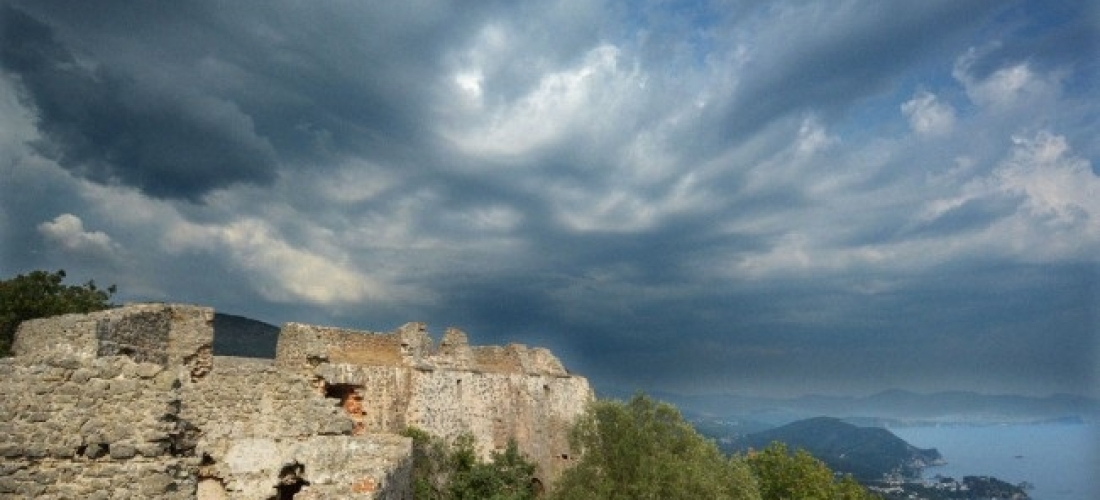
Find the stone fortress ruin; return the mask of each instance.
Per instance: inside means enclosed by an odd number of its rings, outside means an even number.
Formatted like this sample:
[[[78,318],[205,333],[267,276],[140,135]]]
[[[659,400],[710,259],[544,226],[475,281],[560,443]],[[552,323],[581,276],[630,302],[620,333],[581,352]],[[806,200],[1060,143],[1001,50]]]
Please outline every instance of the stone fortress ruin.
[[[450,328],[436,345],[420,323],[409,323],[388,334],[289,323],[280,330],[275,359],[224,357],[212,353],[214,309],[187,305],[139,304],[83,315],[67,315],[24,322],[17,331],[13,357],[0,360],[0,498],[318,499],[322,498],[411,499],[412,441],[399,433],[412,426],[449,440],[469,432],[483,458],[505,447],[511,438],[537,466],[538,482],[552,482],[572,460],[567,431],[594,396],[585,378],[569,374],[549,351],[515,344],[504,347],[470,347],[463,332]]]

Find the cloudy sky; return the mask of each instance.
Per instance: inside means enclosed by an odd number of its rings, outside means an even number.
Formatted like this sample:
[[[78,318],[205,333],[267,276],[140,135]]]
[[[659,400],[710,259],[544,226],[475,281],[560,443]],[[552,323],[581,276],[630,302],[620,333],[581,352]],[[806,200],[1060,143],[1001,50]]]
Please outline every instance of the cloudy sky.
[[[520,342],[549,347],[598,387],[756,395],[863,394],[894,387],[920,391],[955,389],[1042,395],[1063,392],[1100,396],[1100,11],[1094,1],[794,1],[296,2],[71,2],[2,0],[0,9],[0,275],[63,267],[73,279],[118,284],[118,299],[198,303],[278,324],[289,320],[385,331],[411,320],[427,321],[437,334],[450,324],[465,329],[476,343]]]

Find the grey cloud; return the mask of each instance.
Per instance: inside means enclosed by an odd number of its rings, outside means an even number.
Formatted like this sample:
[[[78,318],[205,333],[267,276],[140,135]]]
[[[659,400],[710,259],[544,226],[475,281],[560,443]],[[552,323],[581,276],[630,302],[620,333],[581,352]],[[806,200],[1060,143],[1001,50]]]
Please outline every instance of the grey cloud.
[[[762,28],[747,23],[750,30],[755,29],[761,47],[744,69],[745,82],[726,106],[715,108],[716,142],[736,139],[774,119],[792,112],[809,111],[832,113],[845,110],[856,101],[880,92],[898,81],[900,71],[907,66],[923,63],[929,55],[942,48],[962,34],[979,28],[990,11],[999,7],[997,2],[941,2],[899,5],[874,2],[853,2],[776,7],[783,11],[783,22],[777,23],[770,17]]]
[[[455,20],[476,17],[477,8],[466,8],[460,17],[447,3],[428,9],[364,5],[345,12],[322,6],[283,5],[257,11],[254,5],[162,5],[155,9],[123,2],[74,7],[47,2],[5,8],[3,68],[18,77],[28,102],[35,108],[43,137],[38,149],[78,175],[100,182],[116,182],[137,187],[154,196],[196,200],[212,190],[240,183],[269,186],[280,169],[325,166],[349,155],[366,155],[392,164],[415,165],[421,142],[430,143],[433,132],[424,126],[433,95],[434,79],[448,39],[469,26]],[[119,19],[133,24],[126,38],[115,36]]]
[[[39,148],[79,177],[122,185],[108,193],[71,179],[1,185],[6,246],[23,237],[41,245],[35,226],[68,212],[81,218],[87,231],[103,231],[135,257],[126,269],[89,263],[88,272],[116,273],[126,299],[188,300],[278,323],[289,320],[384,330],[414,319],[466,329],[477,343],[518,341],[552,347],[570,366],[603,386],[732,391],[774,386],[792,392],[875,391],[890,383],[921,391],[947,388],[1092,391],[1088,384],[1095,358],[1096,267],[1081,262],[1025,264],[970,241],[1019,208],[1011,196],[979,197],[929,220],[919,217],[928,202],[958,198],[967,181],[985,178],[1006,156],[1008,137],[1020,128],[959,105],[966,97],[949,75],[957,57],[1013,24],[1028,25],[1018,4],[939,2],[900,5],[869,2],[723,5],[560,3],[303,4],[298,2],[137,4],[25,2],[6,9],[0,64],[38,120]],[[185,245],[166,256],[162,221],[114,218],[103,199],[132,194],[131,186],[157,198],[149,202],[201,236],[243,221],[260,223],[264,240],[297,255],[316,256],[409,294],[399,301],[369,300],[338,306],[279,302],[256,288],[273,280],[217,243]],[[513,156],[463,149],[446,135],[447,129],[491,122],[553,77],[584,79],[583,99],[558,136]],[[956,137],[914,138],[898,105],[924,88],[959,108]],[[484,107],[456,112],[454,72],[481,64]],[[27,244],[0,261],[4,271],[60,262]],[[1061,45],[1054,33],[1026,47],[1008,43],[979,62],[993,67],[1048,42]],[[600,44],[616,45],[615,67],[584,74],[586,58]],[[812,153],[799,154],[800,127],[810,125],[831,142]],[[21,173],[54,170],[42,158],[16,158]],[[477,52],[492,28],[503,30],[502,46]],[[1067,110],[1050,109],[1051,133],[1061,134]],[[742,271],[745,261],[775,255],[760,273]],[[1093,119],[1076,121],[1079,137],[1095,136]],[[740,47],[754,57],[732,76]],[[601,212],[618,195],[629,201]],[[1072,150],[1090,146],[1070,137]],[[571,215],[595,224],[570,224]]]
[[[28,100],[34,107],[43,139],[36,144],[38,150],[76,174],[104,183],[119,182],[134,185],[155,196],[195,198],[210,190],[240,182],[267,183],[274,177],[275,157],[265,140],[255,135],[251,121],[233,105],[215,98],[157,93],[152,95],[131,78],[105,69],[88,68],[55,39],[49,26],[8,5],[3,14],[3,68],[18,75]]]
[[[1025,2],[1015,4],[1011,8],[1016,15],[1033,20],[1032,22],[1009,26],[1005,29],[993,32],[981,56],[972,63],[969,68],[976,78],[983,79],[1001,68],[1022,62],[1031,64],[1041,71],[1071,69],[1083,77],[1098,71],[1096,60],[1100,57],[1100,25],[1097,21],[1100,11],[1093,3],[1056,0],[1039,5]],[[1065,50],[1070,46],[1075,50]]]

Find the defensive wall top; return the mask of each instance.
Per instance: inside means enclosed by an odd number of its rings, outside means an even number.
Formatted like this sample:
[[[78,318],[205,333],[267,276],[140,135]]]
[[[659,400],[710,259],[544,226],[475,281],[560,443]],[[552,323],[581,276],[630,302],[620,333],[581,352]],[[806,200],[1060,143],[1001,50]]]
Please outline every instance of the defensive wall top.
[[[127,355],[136,361],[154,363],[167,367],[189,367],[192,377],[201,377],[213,364],[214,308],[190,305],[158,304],[134,304],[88,314],[73,314],[26,321],[19,327],[13,347],[14,355],[23,358],[37,358],[44,361],[65,359],[86,363],[97,357]],[[442,369],[491,373],[508,373],[565,377],[571,376],[550,350],[515,344],[504,346],[470,346],[466,334],[456,328],[448,328],[438,344],[433,341],[424,323],[410,322],[391,332],[384,333],[293,323],[286,323],[279,332],[274,365],[282,369],[307,370],[326,362],[371,366],[404,367],[427,371]]]

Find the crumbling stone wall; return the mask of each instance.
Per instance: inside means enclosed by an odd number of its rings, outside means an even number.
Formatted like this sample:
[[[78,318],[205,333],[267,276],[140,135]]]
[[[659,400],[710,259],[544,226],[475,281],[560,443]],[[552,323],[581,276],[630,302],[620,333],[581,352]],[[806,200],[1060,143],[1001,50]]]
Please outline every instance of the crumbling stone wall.
[[[212,363],[213,322],[213,308],[164,304],[138,304],[123,308],[101,311],[85,315],[73,314],[28,321],[20,325],[13,346],[15,356],[29,363],[66,359],[72,362],[86,362],[99,357],[122,355],[136,361],[147,361],[175,369],[185,369],[190,378],[201,378],[209,369]]]
[[[236,498],[269,499],[276,487],[301,487],[293,498],[368,498],[411,499],[408,470],[411,465],[411,444],[407,438],[394,435],[354,435],[354,422],[335,398],[328,398],[320,381],[276,369],[271,360],[217,357],[211,373],[184,393],[181,418],[200,431],[194,447],[202,463],[197,474],[200,487],[199,499]]]
[[[18,331],[13,347],[16,357],[0,361],[0,483],[0,495],[14,497],[69,498],[190,498],[195,486],[179,418],[181,392],[208,371],[212,331],[203,327],[212,317],[212,309],[164,305],[145,305],[84,315],[69,315],[25,322]]]
[[[70,359],[57,359],[45,364],[22,364],[13,359],[0,360],[0,478],[0,497],[81,498],[191,498],[186,492],[194,490],[194,479],[186,471],[188,458],[180,453],[176,423],[179,409],[178,381],[175,374],[154,363],[136,363],[125,357],[108,357],[78,365]]]
[[[213,356],[212,308],[147,303],[84,315],[71,315],[25,322],[16,334],[13,357],[0,362],[0,498],[178,498],[223,499],[320,498],[411,499],[411,441],[397,434],[411,425],[448,438],[470,432],[483,456],[503,448],[511,437],[538,464],[542,482],[551,482],[569,462],[567,429],[593,396],[585,378],[569,375],[549,351],[515,344],[496,348],[469,347],[465,333],[450,328],[436,347],[422,323],[409,323],[391,333],[374,333],[290,323],[281,330],[275,361]]]
[[[513,344],[503,347],[469,347],[466,335],[458,329],[448,328],[438,346],[433,346],[421,323],[410,323],[391,333],[370,333],[294,324],[285,327],[277,349],[276,365],[316,376],[327,386],[354,388],[362,413],[355,418],[367,433],[397,433],[411,426],[451,440],[466,432],[474,436],[476,448],[484,458],[505,448],[509,439],[515,439],[521,450],[537,464],[540,476],[547,482],[555,480],[574,457],[568,442],[568,430],[594,396],[585,378],[570,375],[550,351]],[[335,346],[359,348],[370,345],[392,354],[397,347],[401,354],[396,362],[363,352],[341,353]],[[358,337],[372,337],[369,342]]]

